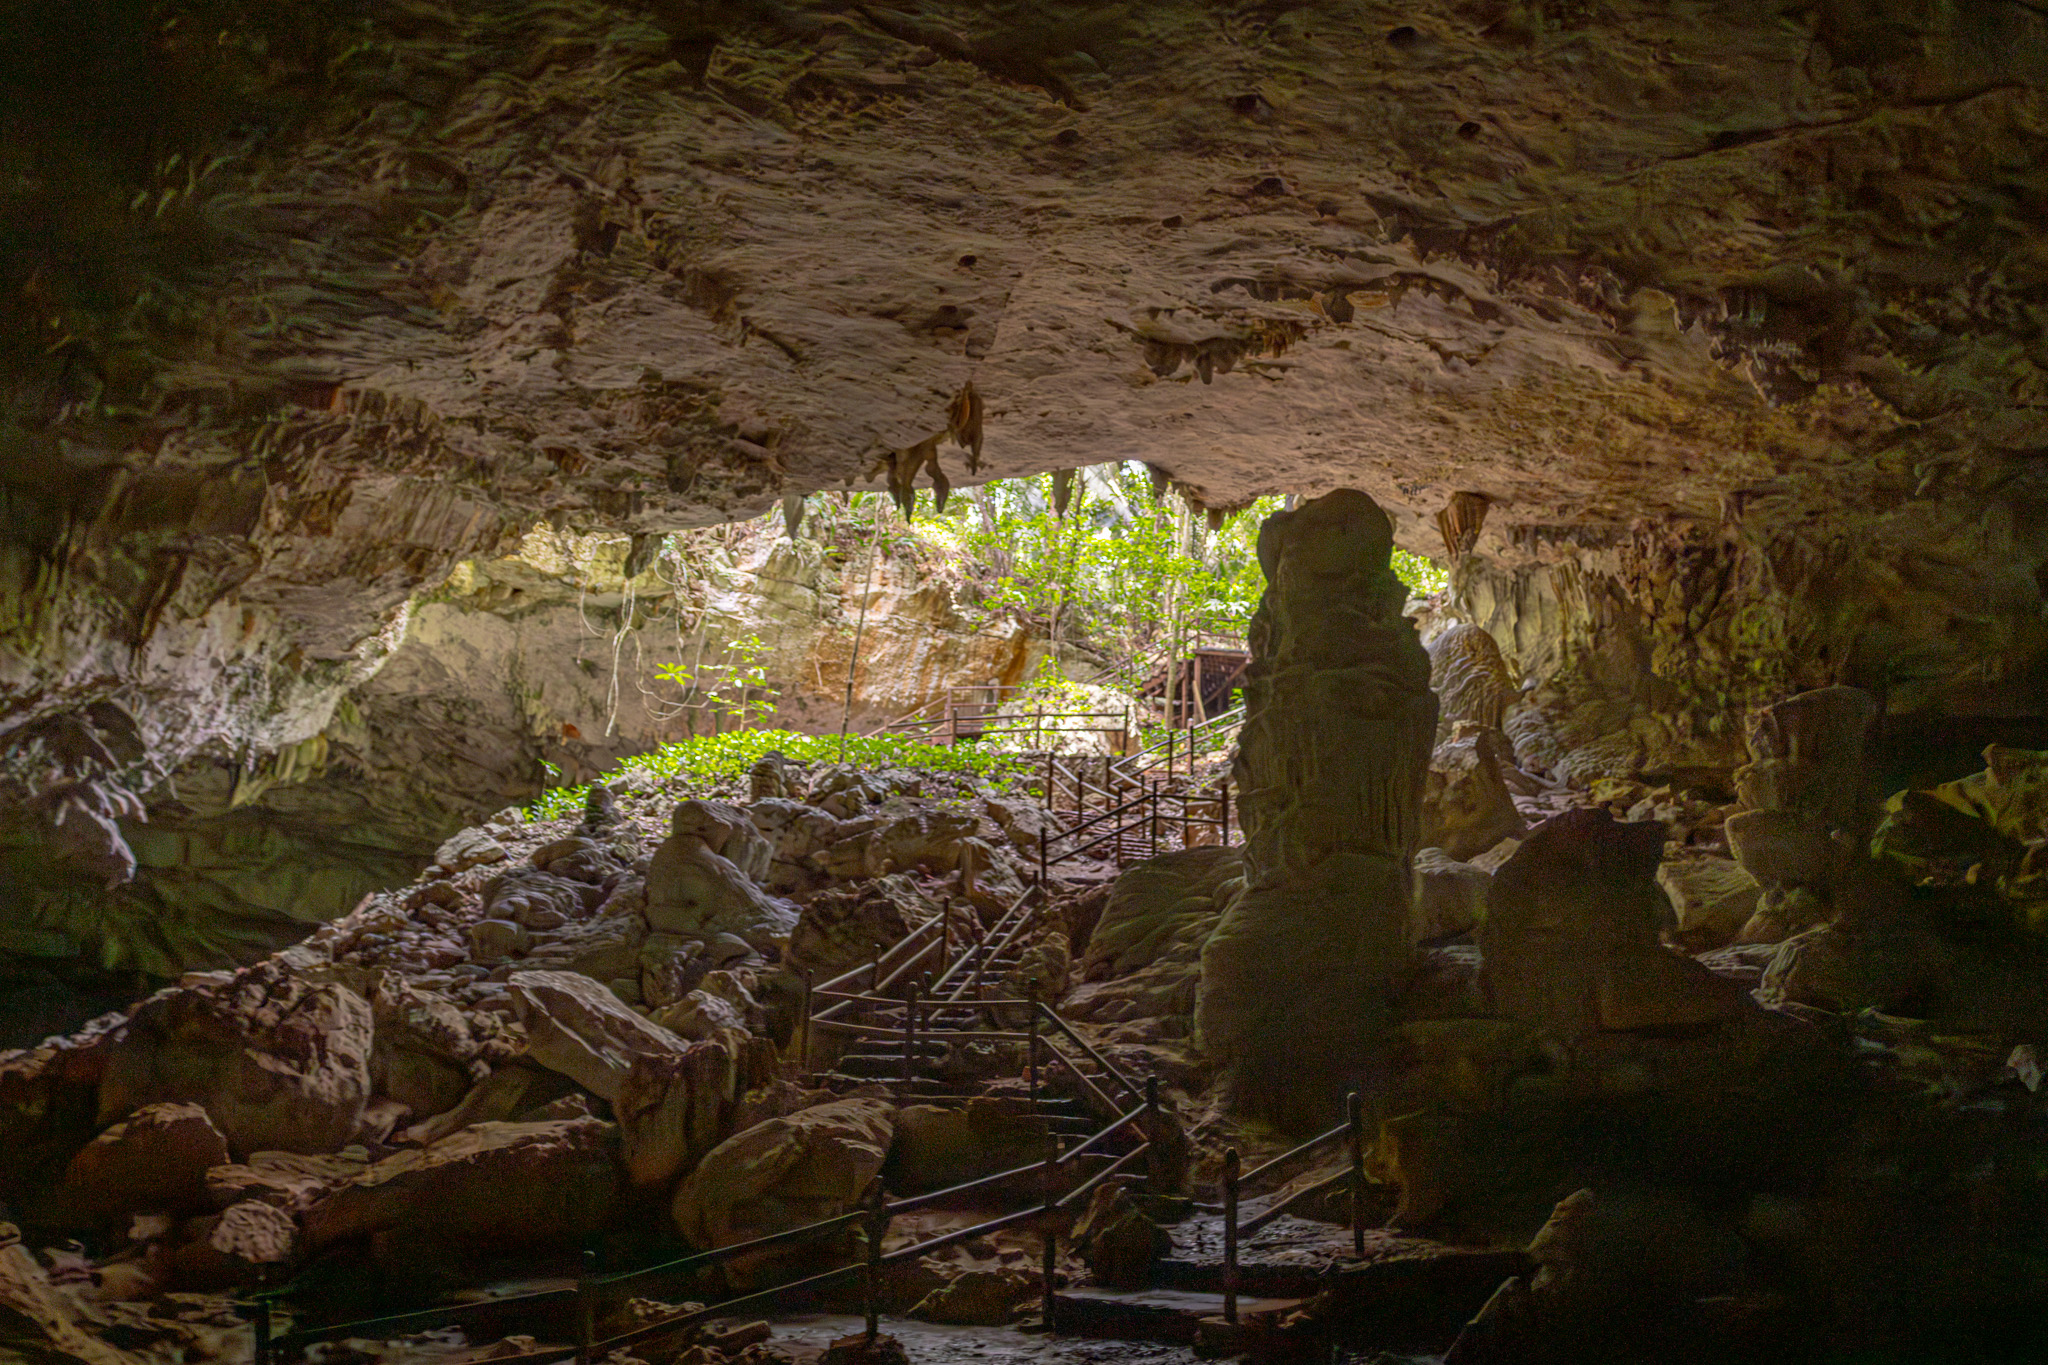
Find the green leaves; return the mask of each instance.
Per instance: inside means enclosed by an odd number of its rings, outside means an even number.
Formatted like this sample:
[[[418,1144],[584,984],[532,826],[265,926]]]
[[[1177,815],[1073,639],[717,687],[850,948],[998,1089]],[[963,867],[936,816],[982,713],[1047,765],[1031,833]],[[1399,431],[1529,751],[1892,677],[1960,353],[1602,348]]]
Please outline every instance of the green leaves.
[[[684,689],[686,697],[701,690],[708,711],[738,719],[744,730],[750,710],[771,708],[781,689],[770,686],[765,661],[770,649],[758,636],[750,635],[730,641],[724,648],[729,662],[693,673],[679,662],[660,665],[655,671],[657,677]]]
[[[814,735],[778,730],[757,730],[698,736],[623,760],[599,779],[608,783],[631,777],[661,781],[676,780],[705,785],[742,776],[762,757],[772,751],[796,761],[830,763],[843,761],[861,768],[903,767],[917,770],[958,773],[1000,783],[1022,774],[1025,768],[1015,756],[981,750],[971,745],[943,746],[926,744],[895,735],[858,736]],[[525,809],[530,820],[553,820],[571,815],[583,806],[589,786],[550,788]]]

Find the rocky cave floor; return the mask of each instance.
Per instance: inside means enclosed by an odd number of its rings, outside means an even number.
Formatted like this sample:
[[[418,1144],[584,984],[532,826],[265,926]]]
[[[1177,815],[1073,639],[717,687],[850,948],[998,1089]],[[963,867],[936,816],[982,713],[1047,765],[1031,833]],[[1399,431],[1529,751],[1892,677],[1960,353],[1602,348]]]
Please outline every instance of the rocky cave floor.
[[[1252,1334],[1197,1344],[1277,1360],[1368,1359],[1395,1348],[1460,1360],[1935,1358],[2026,1358],[2034,1310],[2048,1298],[2048,1121],[2033,1044],[2048,1033],[2048,975],[2033,972],[2048,755],[1992,749],[1986,772],[1873,810],[1875,861],[1847,858],[1839,829],[1812,841],[1811,794],[1860,749],[1818,743],[1860,704],[1835,688],[1768,712],[1732,793],[1612,780],[1571,787],[1521,770],[1502,732],[1447,720],[1430,772],[1399,1020],[1370,1080],[1369,1256],[1350,1264],[1341,1181],[1245,1242],[1246,1294],[1285,1281],[1287,1297],[1248,1301]],[[283,1287],[274,1330],[573,1283],[579,1247],[611,1271],[845,1213],[879,1173],[893,1198],[1032,1162],[1047,1128],[1022,1095],[1018,1043],[948,1044],[930,1084],[979,1099],[918,1104],[812,1031],[808,1068],[798,1056],[804,986],[857,968],[940,913],[963,945],[1022,902],[1052,816],[1030,795],[947,775],[767,762],[739,783],[632,777],[595,790],[581,814],[535,822],[515,809],[446,840],[426,874],[241,971],[199,972],[70,1034],[0,1057],[0,1128],[9,1151],[0,1289],[10,1351],[95,1365],[248,1358],[247,1293]],[[1159,1361],[1183,1359],[1220,1283],[1215,1201],[1226,1146],[1251,1166],[1341,1115],[1284,1131],[1239,1117],[1227,1085],[1190,1039],[1205,943],[1243,879],[1240,849],[1190,847],[1125,869],[1073,864],[989,988],[997,999],[1034,989],[1124,1073],[1162,1082],[1161,1159],[1062,1217],[1059,1283],[1069,1296],[1186,1282],[1209,1295],[1143,1328],[1113,1310],[1093,1327],[1135,1340],[1031,1332],[1043,1294],[1035,1227],[1009,1228],[889,1270],[879,1289],[887,1330],[914,1360]],[[721,1347],[717,1322],[613,1355],[614,1363],[813,1360],[858,1323],[859,1294],[846,1287],[767,1308],[767,1339]],[[546,1327],[502,1334],[451,1329],[312,1345],[324,1365],[514,1359],[564,1336]],[[736,1262],[673,1295],[605,1303],[598,1335],[848,1259],[844,1241]],[[1018,1207],[1001,1187],[894,1223],[885,1250]],[[1247,1198],[1246,1214],[1348,1169],[1330,1146]],[[1532,1007],[1525,967],[1602,963],[1584,998],[1559,966]],[[1081,1100],[1087,1083],[1072,1063],[1045,1068],[1047,1092]]]

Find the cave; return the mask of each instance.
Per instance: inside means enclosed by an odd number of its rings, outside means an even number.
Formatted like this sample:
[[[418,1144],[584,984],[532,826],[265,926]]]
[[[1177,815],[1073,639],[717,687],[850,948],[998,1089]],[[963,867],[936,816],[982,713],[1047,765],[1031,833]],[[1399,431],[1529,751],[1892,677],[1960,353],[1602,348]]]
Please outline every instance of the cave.
[[[2048,10],[2027,0],[1651,4],[1636,0],[551,0],[13,0],[0,11],[0,1355],[58,1362],[723,1365],[859,1361],[2026,1362],[2048,1357]],[[1116,612],[1027,569],[1120,555]]]

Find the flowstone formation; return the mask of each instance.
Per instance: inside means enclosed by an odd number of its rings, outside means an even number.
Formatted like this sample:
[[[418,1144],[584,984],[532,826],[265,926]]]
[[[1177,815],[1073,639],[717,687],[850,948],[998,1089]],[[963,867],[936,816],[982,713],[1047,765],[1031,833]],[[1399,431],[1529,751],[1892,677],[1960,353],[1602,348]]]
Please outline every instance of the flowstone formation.
[[[1371,1038],[1388,1020],[1393,984],[1407,962],[1412,865],[1421,826],[1421,802],[1438,715],[1428,659],[1403,611],[1407,591],[1389,569],[1393,527],[1370,497],[1342,489],[1266,521],[1257,544],[1268,587],[1251,626],[1245,721],[1233,770],[1245,837],[1245,886],[1205,948],[1195,1024],[1202,1045],[1233,1077],[1239,1103],[1249,1111],[1313,1122],[1366,1063]]]

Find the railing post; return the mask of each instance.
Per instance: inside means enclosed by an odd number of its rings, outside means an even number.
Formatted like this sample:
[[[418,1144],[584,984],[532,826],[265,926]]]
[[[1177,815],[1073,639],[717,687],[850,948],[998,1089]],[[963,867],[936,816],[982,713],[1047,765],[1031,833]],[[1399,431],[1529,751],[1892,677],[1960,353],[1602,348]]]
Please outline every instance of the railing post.
[[[881,1178],[877,1175],[871,1182],[869,1192],[869,1217],[866,1222],[866,1263],[863,1279],[863,1292],[866,1341],[872,1345],[879,1333],[879,1301],[882,1266],[882,1245],[889,1219]]]
[[[1224,1244],[1224,1267],[1223,1280],[1224,1316],[1227,1323],[1234,1326],[1237,1322],[1238,1253],[1237,1238],[1240,1158],[1234,1146],[1224,1153],[1223,1185],[1224,1207],[1223,1222]]]
[[[1350,1185],[1350,1212],[1352,1225],[1354,1253],[1361,1260],[1364,1255],[1363,1219],[1364,1205],[1363,1112],[1361,1095],[1354,1091],[1347,1096],[1347,1115],[1349,1127]]]
[[[1144,1113],[1141,1123],[1141,1131],[1147,1143],[1151,1143],[1159,1132],[1160,1102],[1160,1089],[1158,1076],[1154,1073],[1147,1076],[1144,1089]],[[1161,1166],[1160,1151],[1155,1147],[1147,1155],[1147,1187],[1156,1195],[1169,1195],[1177,1192],[1164,1187],[1160,1175]]]
[[[1148,800],[1150,815],[1150,855],[1157,858],[1159,852],[1160,822],[1160,782],[1155,779],[1148,783]]]
[[[1049,878],[1049,846],[1052,839],[1051,829],[1048,827],[1041,830],[1041,836],[1038,842],[1039,865],[1038,872],[1039,885],[1042,893],[1049,894],[1045,891]]]
[[[1056,791],[1054,783],[1054,756],[1049,750],[1046,755],[1044,788],[1046,809],[1050,812],[1056,807]]]
[[[595,1319],[592,1283],[596,1274],[597,1253],[587,1247],[581,1254],[579,1275],[575,1286],[576,1338],[576,1365],[590,1365],[595,1337]]]
[[[909,986],[904,1007],[902,1070],[902,1082],[906,1094],[911,1087],[915,1073],[915,1061],[918,1005],[920,992],[917,984],[914,980]]]
[[[810,1070],[813,1002],[813,974],[807,967],[801,972],[802,998],[798,1028],[798,1062],[800,1075],[808,1075]]]
[[[878,941],[873,944],[875,951],[875,957],[872,965],[869,994],[878,996],[882,979],[882,961],[886,953],[885,946]]]
[[[259,1291],[252,1301],[253,1365],[270,1365],[272,1353],[272,1302],[265,1296],[259,1282]]]
[[[1037,985],[1035,981],[1028,984],[1026,993],[1028,1013],[1027,1032],[1027,1072],[1030,1101],[1033,1112],[1037,1112],[1039,1105],[1039,1088],[1038,1045],[1039,1041],[1038,996]]]
[[[1231,845],[1230,825],[1229,778],[1227,772],[1220,782],[1220,804],[1221,816],[1220,841],[1225,848]]]
[[[1049,1333],[1057,1332],[1056,1264],[1057,1260],[1057,1233],[1049,1226],[1045,1232],[1043,1242],[1043,1318],[1045,1330]]]

